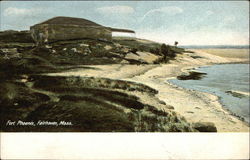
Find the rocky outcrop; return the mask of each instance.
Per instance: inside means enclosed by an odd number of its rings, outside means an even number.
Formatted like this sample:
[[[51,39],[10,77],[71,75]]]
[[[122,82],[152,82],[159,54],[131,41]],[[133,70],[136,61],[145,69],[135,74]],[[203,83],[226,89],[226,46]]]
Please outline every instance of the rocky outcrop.
[[[229,94],[230,94],[235,97],[239,98],[250,97],[250,93],[248,92],[236,91],[232,90],[228,90],[228,91],[225,92]]]
[[[140,64],[152,64],[160,57],[158,56],[157,56],[149,52],[144,52],[136,51],[138,52],[134,53],[131,52],[126,55],[125,59],[130,62],[138,62]]]
[[[217,132],[217,129],[214,123],[210,122],[198,122],[193,124],[193,128],[194,128],[200,132]]]

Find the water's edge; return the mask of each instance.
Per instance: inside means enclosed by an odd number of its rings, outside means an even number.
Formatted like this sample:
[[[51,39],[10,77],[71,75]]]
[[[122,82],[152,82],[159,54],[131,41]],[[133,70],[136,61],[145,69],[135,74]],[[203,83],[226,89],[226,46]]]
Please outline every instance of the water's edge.
[[[175,82],[170,82],[173,80],[177,80],[177,77],[170,77],[172,78],[167,78],[165,82],[167,82],[167,84],[171,85],[171,86],[180,88],[186,91],[192,90],[193,91],[197,92],[201,92],[212,95],[216,97],[217,97],[217,101],[219,102],[222,107],[223,110],[227,112],[234,117],[241,121],[248,126],[250,126],[250,122],[246,121],[246,119],[242,116],[231,111],[227,105],[223,103],[222,98],[222,97],[214,93],[212,93],[208,91],[203,91],[195,89],[187,88],[184,87],[180,85],[173,83]],[[193,71],[202,72],[198,69],[205,67],[207,67],[217,65],[234,64],[248,64],[250,63],[241,62],[239,63],[218,63],[210,64],[202,66],[191,67],[183,68],[181,74],[185,74],[191,72],[189,71]]]

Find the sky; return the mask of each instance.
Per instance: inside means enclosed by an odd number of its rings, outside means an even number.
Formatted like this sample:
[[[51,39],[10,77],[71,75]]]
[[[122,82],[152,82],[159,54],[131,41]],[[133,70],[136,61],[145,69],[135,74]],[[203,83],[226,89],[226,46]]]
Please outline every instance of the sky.
[[[1,1],[1,20],[0,27],[1,31],[6,30],[28,30],[30,26],[41,22],[56,16],[63,16],[84,18],[109,27],[114,27],[134,30],[138,38],[148,39],[167,44],[172,44],[176,41],[178,41],[180,45],[249,45],[249,1]]]

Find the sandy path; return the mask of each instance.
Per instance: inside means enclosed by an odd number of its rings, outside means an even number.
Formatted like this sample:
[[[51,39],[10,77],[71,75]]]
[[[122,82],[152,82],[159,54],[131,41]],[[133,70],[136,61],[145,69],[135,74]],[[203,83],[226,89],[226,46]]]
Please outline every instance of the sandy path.
[[[168,79],[173,78],[190,68],[194,68],[199,66],[210,65],[218,63],[222,63],[241,62],[246,60],[238,58],[227,58],[209,54],[205,52],[199,50],[195,50],[194,49],[195,53],[187,53],[177,56],[176,61],[172,61],[168,64],[156,65],[124,65],[120,64],[112,65],[103,65],[89,66],[97,69],[73,70],[69,72],[52,74],[58,76],[62,75],[73,76],[103,77],[107,78],[127,80],[145,84],[159,91],[157,95],[159,99],[165,102],[166,104],[174,106],[176,112],[177,112],[186,118],[190,122],[214,122],[219,132],[244,132],[249,131],[249,127],[243,122],[239,120],[228,112],[222,108],[222,106],[219,102],[217,96],[211,94],[190,90],[185,89],[172,85],[165,81]]]

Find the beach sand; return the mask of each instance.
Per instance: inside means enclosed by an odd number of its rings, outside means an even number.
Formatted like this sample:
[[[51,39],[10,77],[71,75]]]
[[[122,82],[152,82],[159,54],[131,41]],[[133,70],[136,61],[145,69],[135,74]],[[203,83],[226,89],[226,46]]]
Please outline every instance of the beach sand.
[[[168,105],[173,106],[175,111],[186,118],[187,121],[191,123],[200,122],[213,122],[217,128],[218,132],[249,132],[249,126],[244,122],[240,120],[222,107],[218,100],[218,97],[214,95],[197,91],[185,89],[171,84],[165,81],[168,79],[174,78],[190,69],[202,66],[224,63],[239,63],[249,61],[249,58],[235,57],[219,56],[214,51],[214,54],[208,53],[203,50],[190,50],[195,53],[187,53],[179,54],[176,59],[167,64],[137,65],[118,64],[110,65],[90,65],[93,68],[81,70],[72,70],[68,72],[50,74],[54,76],[66,76],[101,77],[137,82],[144,84],[159,91],[157,97]],[[144,101],[147,101],[146,97],[144,97]],[[143,95],[139,96],[143,99]]]
[[[214,55],[222,57],[231,58],[239,58],[249,60],[249,49],[232,49],[234,48],[230,49],[216,49],[210,48],[212,49],[200,49],[196,51],[201,51]]]

